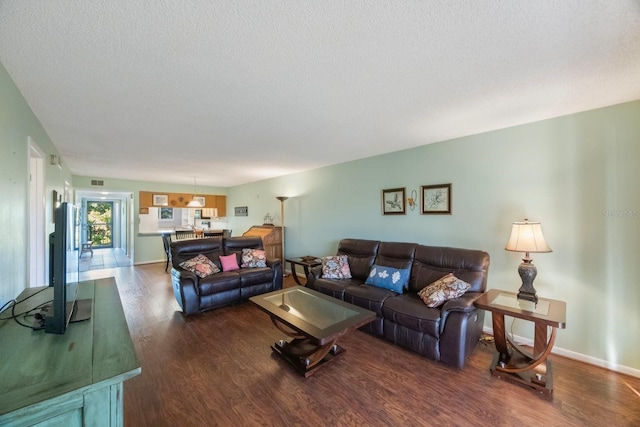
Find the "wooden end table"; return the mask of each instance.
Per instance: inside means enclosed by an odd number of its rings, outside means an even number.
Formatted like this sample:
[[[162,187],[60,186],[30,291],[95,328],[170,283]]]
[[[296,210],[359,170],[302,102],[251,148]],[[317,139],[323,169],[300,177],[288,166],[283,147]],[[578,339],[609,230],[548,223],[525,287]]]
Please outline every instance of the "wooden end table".
[[[566,307],[566,302],[538,297],[538,303],[519,299],[515,293],[493,289],[483,295],[475,301],[476,307],[492,312],[494,340],[497,352],[492,360],[491,371],[494,376],[533,388],[548,400],[552,399],[553,384],[551,363],[547,358],[551,351],[555,341],[557,328],[565,329]],[[507,335],[504,316],[508,316],[534,322],[534,339],[533,354],[527,351],[517,344]],[[549,326],[552,334],[548,336]]]
[[[296,258],[289,258],[285,260],[291,264],[291,272],[294,280],[298,285],[302,286],[306,286],[306,280],[305,283],[301,283],[296,273],[296,266],[299,265],[303,267],[305,275],[305,279],[309,274],[309,268],[312,268],[316,266],[321,265],[321,261],[319,258],[304,257],[300,257]]]

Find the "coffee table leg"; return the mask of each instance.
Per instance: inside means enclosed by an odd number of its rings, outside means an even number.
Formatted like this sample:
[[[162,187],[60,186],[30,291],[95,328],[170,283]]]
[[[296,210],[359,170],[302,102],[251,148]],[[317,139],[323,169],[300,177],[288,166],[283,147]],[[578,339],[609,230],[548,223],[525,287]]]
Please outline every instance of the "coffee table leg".
[[[312,343],[310,339],[302,339],[298,338],[288,342],[281,340],[272,346],[272,350],[288,362],[301,374],[306,377],[310,376],[316,369],[325,364],[344,354],[345,350],[336,344],[335,340],[323,345],[319,345]]]
[[[310,375],[320,366],[331,361],[345,353],[345,350],[336,344],[337,338],[321,345],[315,343],[310,339],[294,331],[290,331],[281,324],[277,318],[271,317],[272,322],[276,328],[289,337],[294,338],[289,342],[282,340],[277,342],[271,347],[274,352],[279,355],[292,365],[299,372],[306,377]]]

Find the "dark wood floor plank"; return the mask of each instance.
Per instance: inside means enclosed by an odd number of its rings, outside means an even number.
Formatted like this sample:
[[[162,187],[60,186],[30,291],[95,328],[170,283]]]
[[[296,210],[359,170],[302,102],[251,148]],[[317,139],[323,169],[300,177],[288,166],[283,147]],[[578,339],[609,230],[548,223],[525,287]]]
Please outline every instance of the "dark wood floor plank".
[[[127,381],[124,386],[124,413],[126,426],[316,426],[320,425],[411,426],[447,425],[466,426],[488,425],[505,426],[640,426],[640,379],[624,375],[554,355],[550,357],[554,365],[554,399],[550,403],[526,388],[492,377],[489,371],[493,345],[478,344],[463,370],[452,369],[360,331],[354,331],[341,338],[340,343],[348,351],[341,359],[322,368],[309,378],[302,378],[286,363],[272,353],[269,346],[283,337],[264,313],[248,302],[188,317],[182,315],[173,295],[169,274],[164,272],[164,263],[110,270],[117,282],[127,320],[142,368],[142,374]],[[292,277],[286,277],[285,286],[293,285]]]

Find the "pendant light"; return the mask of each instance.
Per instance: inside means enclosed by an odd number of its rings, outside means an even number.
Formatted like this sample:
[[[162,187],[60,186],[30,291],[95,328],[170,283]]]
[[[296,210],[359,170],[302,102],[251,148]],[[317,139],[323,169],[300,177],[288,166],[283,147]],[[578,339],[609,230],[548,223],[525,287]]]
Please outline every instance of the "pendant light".
[[[195,199],[196,185],[196,179],[194,176],[194,193],[192,197],[192,200],[188,202],[187,207],[192,208],[202,208],[203,206],[201,202]]]

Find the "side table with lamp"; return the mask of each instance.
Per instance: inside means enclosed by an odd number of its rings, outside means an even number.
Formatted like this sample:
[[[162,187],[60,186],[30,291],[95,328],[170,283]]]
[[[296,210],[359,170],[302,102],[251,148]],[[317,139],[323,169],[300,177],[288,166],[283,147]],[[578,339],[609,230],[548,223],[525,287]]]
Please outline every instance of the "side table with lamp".
[[[495,345],[497,352],[492,360],[491,371],[494,376],[530,387],[537,391],[544,397],[551,400],[553,388],[552,364],[547,358],[553,348],[558,328],[565,329],[566,315],[566,302],[538,297],[533,286],[533,281],[537,274],[537,269],[532,263],[528,253],[552,252],[545,240],[539,222],[529,222],[526,218],[524,222],[515,222],[508,242],[505,249],[511,251],[524,252],[525,256],[518,269],[522,282],[518,294],[494,289],[490,290],[475,301],[477,307],[491,312]],[[517,344],[508,336],[505,326],[505,315],[534,322],[534,341],[533,352],[529,352]],[[552,334],[548,335],[549,326]]]

